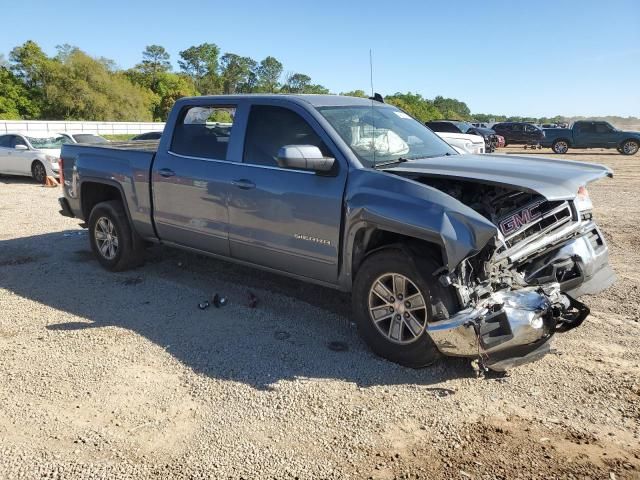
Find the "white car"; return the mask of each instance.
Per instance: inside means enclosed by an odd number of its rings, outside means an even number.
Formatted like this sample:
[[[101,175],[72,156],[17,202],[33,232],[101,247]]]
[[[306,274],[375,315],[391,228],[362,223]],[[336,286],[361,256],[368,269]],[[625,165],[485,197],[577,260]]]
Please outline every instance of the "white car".
[[[62,143],[68,143],[68,139],[58,134],[38,135],[30,134],[10,133],[0,135],[0,174],[7,174],[25,176],[32,176],[38,183],[44,183],[47,176],[59,177],[59,160]]]
[[[484,138],[478,135],[447,132],[433,132],[452,146],[463,150],[467,153],[474,154],[478,154],[485,153],[485,143]]]
[[[90,133],[78,133],[62,132],[58,134],[69,140],[63,143],[95,144],[108,144],[110,141],[106,139],[102,136]]]

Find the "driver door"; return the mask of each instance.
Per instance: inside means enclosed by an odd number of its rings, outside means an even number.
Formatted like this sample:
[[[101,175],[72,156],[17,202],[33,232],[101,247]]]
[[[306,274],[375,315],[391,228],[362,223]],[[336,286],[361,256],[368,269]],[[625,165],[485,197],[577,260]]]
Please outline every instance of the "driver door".
[[[347,169],[337,150],[327,148],[330,140],[324,131],[304,109],[294,110],[288,107],[267,104],[251,106],[246,129],[242,162],[230,164],[229,169],[233,171],[229,202],[229,238],[232,257],[241,260],[297,275],[332,283],[337,282],[343,195],[347,177]],[[326,174],[319,174],[313,171],[280,167],[276,160],[279,149],[286,145],[311,145],[319,147],[324,156],[336,158],[335,170]]]

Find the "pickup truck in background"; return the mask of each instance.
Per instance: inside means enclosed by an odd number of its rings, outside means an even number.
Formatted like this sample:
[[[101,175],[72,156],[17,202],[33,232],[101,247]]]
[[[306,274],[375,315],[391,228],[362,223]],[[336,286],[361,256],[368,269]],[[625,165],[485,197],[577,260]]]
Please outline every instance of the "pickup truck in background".
[[[569,128],[558,128],[544,129],[545,136],[541,142],[542,147],[551,147],[555,153],[564,154],[571,148],[581,149],[586,148],[615,148],[620,153],[626,155],[634,155],[640,150],[640,132],[622,131],[617,129],[607,122],[603,121],[577,121]]]
[[[362,337],[375,353],[408,367],[431,365],[441,354],[479,359],[488,369],[503,370],[546,354],[553,335],[580,326],[590,311],[577,297],[602,291],[614,281],[605,240],[592,217],[592,206],[585,185],[612,173],[604,166],[569,161],[493,155],[461,155],[422,124],[400,110],[381,101],[330,95],[231,95],[180,99],[174,106],[158,145],[147,142],[98,146],[67,144],[62,147],[61,171],[64,196],[60,200],[61,214],[82,220],[89,230],[89,243],[99,262],[110,271],[124,270],[142,264],[145,244],[160,243],[257,267],[352,293],[354,318]]]

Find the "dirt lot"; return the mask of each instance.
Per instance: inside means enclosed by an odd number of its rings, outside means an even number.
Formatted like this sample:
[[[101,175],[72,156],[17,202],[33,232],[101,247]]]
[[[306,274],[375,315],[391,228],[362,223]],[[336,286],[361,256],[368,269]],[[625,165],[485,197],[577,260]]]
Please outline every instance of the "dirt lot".
[[[73,220],[58,216],[56,201],[61,189],[45,189],[26,179],[0,178],[0,478],[7,478],[460,478],[640,478],[640,227],[640,155],[630,158],[606,150],[571,153],[567,158],[605,163],[615,169],[617,177],[590,187],[600,225],[606,233],[619,280],[611,290],[587,300],[594,313],[581,328],[555,338],[554,353],[536,363],[513,370],[509,377],[476,378],[468,362],[450,359],[424,370],[409,370],[374,357],[360,341],[349,319],[349,297],[333,291],[158,246],[150,251],[146,267],[115,275],[101,270],[90,252],[86,235]],[[196,304],[217,292],[230,298],[227,307],[200,311]],[[256,309],[246,306],[249,289],[260,299]],[[331,342],[344,342],[349,349],[339,352],[328,348]],[[550,156],[547,149],[534,154]],[[508,147],[507,154],[522,152]]]

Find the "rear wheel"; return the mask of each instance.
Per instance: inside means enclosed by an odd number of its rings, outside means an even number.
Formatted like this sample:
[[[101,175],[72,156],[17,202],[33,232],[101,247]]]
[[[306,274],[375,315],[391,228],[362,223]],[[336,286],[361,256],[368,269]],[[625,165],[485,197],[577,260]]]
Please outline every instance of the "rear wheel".
[[[112,271],[120,271],[135,267],[142,263],[143,255],[142,243],[132,230],[127,216],[120,201],[109,201],[97,204],[91,212],[88,224],[91,247],[99,262],[106,269]]]
[[[415,258],[402,249],[388,249],[373,254],[366,258],[358,271],[354,284],[352,299],[355,319],[360,334],[373,352],[382,357],[405,366],[416,368],[428,366],[440,357],[440,353],[426,330],[431,321],[448,318],[448,312],[454,310],[456,303],[452,292],[439,285],[431,274],[437,269],[437,264],[429,259]]]
[[[40,161],[37,160],[33,162],[31,169],[32,176],[36,182],[41,183],[39,184],[44,184],[46,180],[46,170],[44,166]]]
[[[569,145],[567,141],[562,139],[558,140],[555,140],[552,145],[552,150],[557,154],[564,154],[568,151],[569,147]]]
[[[621,149],[621,153],[625,155],[633,155],[639,151],[640,147],[640,142],[639,142],[635,140],[627,140],[622,144]]]

